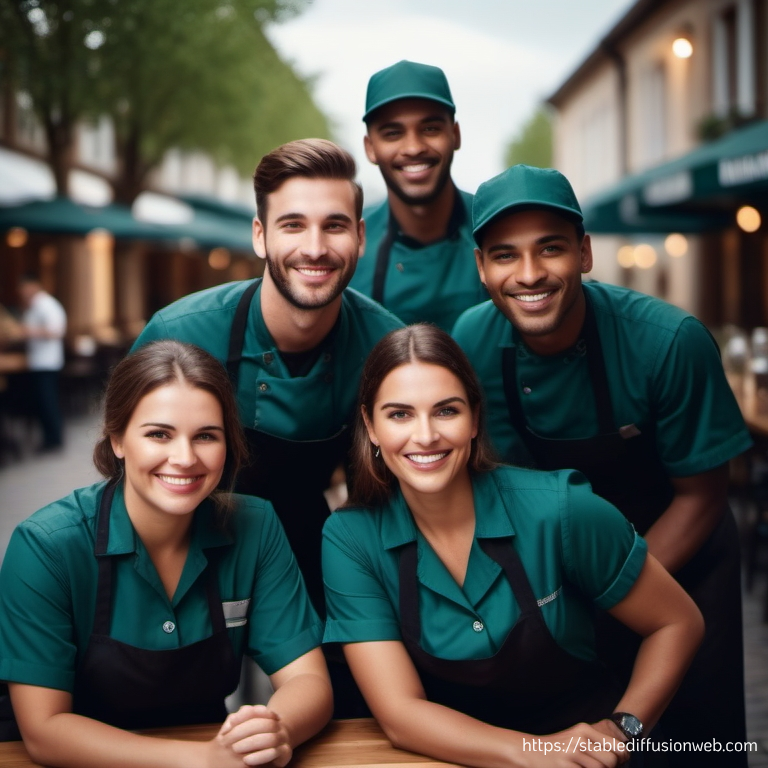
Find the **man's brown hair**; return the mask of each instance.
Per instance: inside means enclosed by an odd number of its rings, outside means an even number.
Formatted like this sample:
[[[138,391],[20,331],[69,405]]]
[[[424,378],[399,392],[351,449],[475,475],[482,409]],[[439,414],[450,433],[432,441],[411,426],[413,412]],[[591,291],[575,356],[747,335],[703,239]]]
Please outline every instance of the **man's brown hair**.
[[[257,214],[260,221],[265,224],[267,212],[267,196],[274,192],[286,181],[295,177],[314,179],[335,179],[348,181],[352,184],[355,200],[356,217],[359,222],[362,215],[363,193],[361,186],[355,181],[356,171],[355,161],[351,154],[332,142],[324,139],[305,139],[294,141],[281,145],[263,157],[255,170],[253,179],[256,198]]]

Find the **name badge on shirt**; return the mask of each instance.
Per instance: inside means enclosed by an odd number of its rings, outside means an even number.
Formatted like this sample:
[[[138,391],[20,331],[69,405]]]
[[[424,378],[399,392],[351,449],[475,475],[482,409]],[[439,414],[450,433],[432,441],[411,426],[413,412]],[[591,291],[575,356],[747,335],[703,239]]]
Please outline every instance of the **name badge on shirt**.
[[[247,613],[251,600],[250,598],[234,601],[222,601],[222,607],[227,629],[243,626],[247,623]]]

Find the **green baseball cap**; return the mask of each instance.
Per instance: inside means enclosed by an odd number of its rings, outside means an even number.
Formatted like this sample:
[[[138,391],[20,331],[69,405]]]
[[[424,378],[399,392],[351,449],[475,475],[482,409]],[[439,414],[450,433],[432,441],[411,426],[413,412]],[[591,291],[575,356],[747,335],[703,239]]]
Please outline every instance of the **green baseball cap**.
[[[420,98],[435,101],[448,108],[453,115],[455,107],[446,76],[440,68],[433,66],[403,60],[372,75],[367,87],[365,114],[362,119],[367,122],[372,113],[381,106],[400,99],[409,98]]]
[[[552,209],[577,222],[583,222],[583,215],[570,183],[564,175],[555,169],[546,169],[519,164],[511,167],[502,173],[480,185],[475,195],[472,208],[473,235],[478,246],[480,245],[480,231],[495,218],[502,214],[525,208],[545,208]]]

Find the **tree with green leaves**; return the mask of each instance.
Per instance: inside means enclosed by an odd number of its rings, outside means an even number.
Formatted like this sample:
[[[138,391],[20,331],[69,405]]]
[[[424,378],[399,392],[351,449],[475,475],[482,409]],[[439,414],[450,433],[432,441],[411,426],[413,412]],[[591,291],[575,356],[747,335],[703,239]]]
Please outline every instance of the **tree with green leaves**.
[[[115,127],[118,172],[114,184],[116,200],[130,204],[146,185],[148,174],[158,165],[169,148],[205,151],[221,162],[231,163],[243,173],[250,173],[259,157],[276,145],[301,136],[328,136],[327,122],[313,102],[308,84],[282,61],[263,33],[263,24],[278,21],[301,10],[299,4],[287,0],[107,0],[0,0],[0,43],[18,89],[28,93],[48,136],[49,158],[60,194],[66,193],[66,178],[72,159],[76,123],[109,114]]]
[[[537,167],[548,168],[552,166],[552,126],[550,114],[544,106],[539,106],[536,111],[526,122],[515,137],[508,145],[505,156],[505,162],[508,167],[520,163]]]

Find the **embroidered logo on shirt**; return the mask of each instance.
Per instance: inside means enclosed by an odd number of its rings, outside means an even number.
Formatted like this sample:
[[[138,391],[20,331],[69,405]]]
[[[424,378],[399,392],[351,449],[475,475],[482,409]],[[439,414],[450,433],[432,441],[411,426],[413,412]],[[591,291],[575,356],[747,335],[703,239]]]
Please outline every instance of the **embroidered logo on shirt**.
[[[243,626],[247,623],[247,613],[251,598],[235,601],[222,601],[222,607],[227,629]]]
[[[562,586],[556,590],[556,591],[545,597],[537,600],[537,606],[541,607],[551,602],[557,598],[562,590]]]

